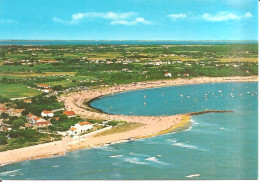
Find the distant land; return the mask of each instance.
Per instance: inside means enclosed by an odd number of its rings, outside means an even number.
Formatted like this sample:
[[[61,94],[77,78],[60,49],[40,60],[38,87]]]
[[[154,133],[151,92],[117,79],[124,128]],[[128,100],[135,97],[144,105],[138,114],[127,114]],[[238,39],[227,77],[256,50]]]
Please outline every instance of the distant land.
[[[161,44],[172,44],[183,45],[187,45],[192,44],[190,45],[203,44],[205,45],[210,44],[257,44],[259,40],[0,40],[0,45],[87,45],[108,44],[130,44],[132,45],[137,44],[141,45],[156,44],[156,45]]]

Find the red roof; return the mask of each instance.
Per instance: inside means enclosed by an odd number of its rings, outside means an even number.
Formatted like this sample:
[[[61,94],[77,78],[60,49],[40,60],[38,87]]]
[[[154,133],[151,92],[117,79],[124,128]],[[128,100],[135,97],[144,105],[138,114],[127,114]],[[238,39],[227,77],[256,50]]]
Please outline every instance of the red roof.
[[[71,128],[69,129],[73,131],[77,130],[78,129],[73,127]]]
[[[0,108],[0,110],[6,111],[5,110],[7,109],[5,108]]]
[[[39,117],[37,117],[32,118],[37,121],[38,120],[43,119]]]
[[[53,113],[53,111],[49,111],[45,110],[42,112],[45,114]]]
[[[82,126],[83,125],[91,125],[93,124],[87,121],[78,123],[79,124]]]
[[[74,111],[65,111],[62,113],[68,115],[66,116],[71,116],[76,115]]]
[[[13,113],[14,112],[16,113],[20,113],[25,109],[14,109]]]
[[[27,117],[31,117],[35,115],[32,114],[28,114]]]
[[[51,124],[51,122],[49,121],[44,121],[42,122],[36,122],[36,125],[45,124]]]
[[[44,84],[38,84],[38,87],[44,87],[45,88],[46,87],[47,88],[51,86]]]

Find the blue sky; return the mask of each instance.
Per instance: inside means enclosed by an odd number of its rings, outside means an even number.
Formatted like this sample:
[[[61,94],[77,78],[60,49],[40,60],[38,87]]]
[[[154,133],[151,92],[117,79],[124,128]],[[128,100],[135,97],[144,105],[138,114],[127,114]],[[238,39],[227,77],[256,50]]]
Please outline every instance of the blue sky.
[[[0,0],[0,39],[5,39],[56,40],[258,40],[258,0]]]

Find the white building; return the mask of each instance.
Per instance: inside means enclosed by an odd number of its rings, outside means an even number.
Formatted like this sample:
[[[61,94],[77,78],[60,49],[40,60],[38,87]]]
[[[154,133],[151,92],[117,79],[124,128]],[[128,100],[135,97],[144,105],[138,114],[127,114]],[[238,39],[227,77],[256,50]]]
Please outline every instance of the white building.
[[[165,77],[172,77],[172,74],[167,72],[166,74],[165,72]]]
[[[44,117],[53,117],[54,116],[54,112],[53,111],[49,111],[45,110],[41,112],[41,116]]]
[[[73,126],[71,126],[71,127],[67,132],[68,135],[77,135],[83,132],[85,132],[91,129],[92,127],[93,129],[93,124],[87,121],[83,122],[81,122],[76,124]]]

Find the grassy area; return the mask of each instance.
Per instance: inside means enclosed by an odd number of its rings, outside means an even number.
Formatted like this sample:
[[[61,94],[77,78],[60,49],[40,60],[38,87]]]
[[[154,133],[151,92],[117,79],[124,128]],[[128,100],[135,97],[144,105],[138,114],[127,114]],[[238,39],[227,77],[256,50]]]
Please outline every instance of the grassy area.
[[[44,82],[40,84],[46,84],[51,86],[51,87],[55,86],[60,85],[63,87],[70,87],[78,85],[77,84],[77,83],[70,81],[72,80],[66,81],[68,80],[64,80],[62,81],[58,81],[48,82]]]
[[[132,130],[143,125],[144,124],[138,123],[130,122],[132,123],[125,123],[121,125],[116,126],[109,130],[102,132],[97,135],[96,134],[96,138],[98,136],[104,136],[113,134],[117,133],[121,133],[127,131]]]
[[[43,76],[58,76],[67,75],[65,76],[71,75],[75,75],[75,72],[53,72],[37,73],[30,73],[20,72],[16,72],[12,74],[8,73],[10,74],[5,73],[3,74],[0,73],[0,76],[12,76],[27,77]]]
[[[35,145],[47,143],[60,140],[62,139],[62,137],[57,135],[49,135],[49,136],[44,138],[40,138],[39,141],[35,142],[26,142],[22,143],[18,141],[20,140],[16,138],[13,138],[8,140],[8,144],[4,145],[0,145],[0,152],[21,148],[27,147]]]
[[[37,95],[41,93],[41,92],[35,89],[28,88],[28,87],[24,85],[14,84],[6,84],[0,83],[0,94],[2,97],[9,98],[14,98],[25,97],[29,97]]]

